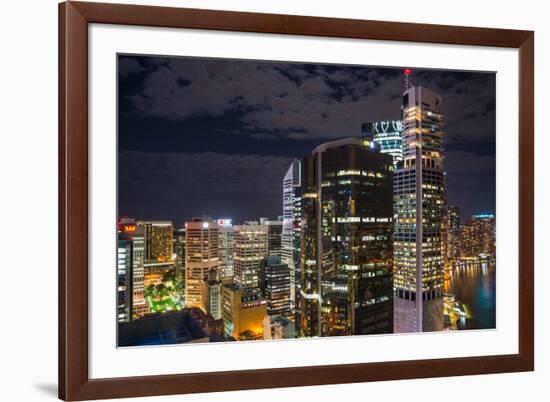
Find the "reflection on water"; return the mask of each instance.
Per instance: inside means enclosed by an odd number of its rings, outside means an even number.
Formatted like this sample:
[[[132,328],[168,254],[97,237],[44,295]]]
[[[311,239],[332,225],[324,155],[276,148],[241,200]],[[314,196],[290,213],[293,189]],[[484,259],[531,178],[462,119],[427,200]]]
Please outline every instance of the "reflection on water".
[[[469,318],[462,317],[457,324],[459,329],[489,329],[496,328],[496,268],[494,263],[472,263],[470,262],[454,268],[450,277],[445,283],[445,292],[454,294],[456,300],[462,302]]]

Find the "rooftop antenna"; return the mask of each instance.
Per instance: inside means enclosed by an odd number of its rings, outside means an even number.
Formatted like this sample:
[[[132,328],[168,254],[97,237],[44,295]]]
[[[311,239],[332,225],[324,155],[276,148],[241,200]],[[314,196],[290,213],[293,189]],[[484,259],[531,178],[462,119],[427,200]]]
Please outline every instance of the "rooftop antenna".
[[[410,79],[410,75],[412,74],[412,69],[407,68],[403,70],[405,87],[406,90],[412,87],[412,83]]]

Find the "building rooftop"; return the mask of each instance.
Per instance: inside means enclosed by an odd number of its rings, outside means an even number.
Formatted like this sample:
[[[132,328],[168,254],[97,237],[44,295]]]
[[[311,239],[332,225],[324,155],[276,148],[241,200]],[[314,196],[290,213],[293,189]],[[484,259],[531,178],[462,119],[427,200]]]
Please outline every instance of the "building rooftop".
[[[494,219],[495,217],[495,215],[493,214],[484,213],[480,214],[476,214],[471,217],[474,219]]]
[[[270,255],[266,257],[265,256],[264,260],[266,264],[270,266],[277,265],[282,265],[282,260],[280,256],[272,255]]]
[[[227,340],[213,331],[210,335],[206,333],[203,324],[213,318],[198,308],[187,308],[182,310],[168,313],[151,315],[138,320],[125,323],[118,323],[118,347],[133,346],[142,346],[187,343],[207,342],[212,341],[218,342]]]
[[[226,283],[228,284],[223,284],[223,287],[227,288],[233,291],[236,291],[240,289],[242,287],[239,284],[235,283]]]
[[[358,137],[348,137],[332,141],[326,142],[317,146],[313,151],[312,154],[320,153],[325,151],[328,149],[339,147],[347,145],[352,145],[365,146],[365,140]]]
[[[176,312],[161,314],[157,314],[134,321],[118,324],[118,347],[131,346],[141,346],[170,344],[185,343],[204,338],[206,336],[198,323],[189,310],[186,309]]]

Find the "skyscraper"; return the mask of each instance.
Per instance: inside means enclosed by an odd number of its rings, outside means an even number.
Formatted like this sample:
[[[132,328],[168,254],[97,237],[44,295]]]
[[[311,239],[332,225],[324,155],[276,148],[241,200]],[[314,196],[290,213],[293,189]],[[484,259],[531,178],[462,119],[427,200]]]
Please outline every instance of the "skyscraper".
[[[318,176],[316,172],[317,160],[313,157],[306,157],[301,163],[301,186],[300,251],[300,270],[296,278],[296,303],[295,308],[296,336],[301,337],[321,336],[321,265],[317,258],[319,238],[317,225],[320,219],[320,213],[318,216]]]
[[[260,277],[260,288],[267,302],[267,313],[269,316],[280,315],[287,317],[291,316],[290,291],[291,284],[290,277],[290,271],[288,265],[281,262],[281,257],[271,255],[264,258],[261,264]]]
[[[260,220],[260,224],[267,226],[268,234],[268,255],[281,256],[282,252],[282,232],[283,220],[270,220],[269,218],[265,218],[261,217]]]
[[[217,221],[219,229],[219,247],[220,269],[219,280],[224,283],[233,281],[234,277],[234,264],[233,260],[234,256],[234,233],[231,219],[218,219]]]
[[[402,98],[403,138],[403,161],[399,163],[394,176],[394,217],[395,221],[394,238],[394,286],[395,290],[394,307],[394,332],[405,332],[439,331],[443,329],[443,286],[444,278],[441,248],[441,231],[443,210],[445,203],[445,181],[443,167],[443,123],[442,100],[440,96],[424,87],[410,86],[405,91]]]
[[[185,228],[178,228],[174,230],[174,234],[173,245],[175,258],[176,276],[179,283],[183,284],[182,289],[184,288],[185,276]],[[184,297],[184,295],[181,296]]]
[[[130,263],[131,271],[131,310],[132,320],[140,318],[149,311],[145,298],[144,291],[144,280],[145,270],[144,266],[145,258],[145,238],[143,228],[132,219],[123,218],[119,223],[119,241],[122,241],[124,245],[122,247],[126,250],[130,249],[130,257],[124,260]],[[119,242],[119,252],[121,244]],[[121,262],[119,258],[118,262]]]
[[[444,212],[442,226],[442,248],[443,262],[446,267],[451,267],[457,261],[460,256],[460,217],[459,208],[455,206],[446,206]]]
[[[481,243],[481,254],[487,255],[492,257],[493,259],[496,258],[496,220],[494,214],[478,214],[472,216],[472,219],[479,223],[478,224],[481,236],[480,235]]]
[[[495,235],[495,216],[492,214],[478,214],[473,216],[461,227],[461,258],[480,260],[480,258],[489,258],[493,260],[496,258]]]
[[[132,318],[132,248],[131,240],[127,238],[119,233],[117,248],[117,318],[118,322],[130,322]]]
[[[283,221],[281,239],[281,252],[282,262],[288,265],[290,270],[291,286],[291,307],[293,311],[297,307],[296,296],[299,292],[300,260],[300,233],[301,211],[301,162],[295,159],[291,164],[283,179]]]
[[[303,336],[325,336],[388,333],[392,332],[393,311],[392,292],[392,185],[393,163],[391,156],[380,153],[370,141],[357,138],[345,138],[320,145],[302,163],[302,263],[299,317],[297,321]]]
[[[173,226],[171,222],[167,221],[146,221],[144,222],[138,222],[138,226],[143,227],[143,231],[145,238],[145,253],[146,251],[145,259],[149,261],[167,262],[173,260]]]
[[[259,283],[260,263],[268,254],[268,227],[257,222],[248,222],[243,225],[237,225],[233,227],[234,231],[234,270],[235,282],[246,288],[254,288],[258,287]]]
[[[392,156],[394,165],[403,160],[402,134],[403,128],[402,122],[399,120],[391,120],[387,121],[383,121],[367,122],[362,125],[362,136],[368,140],[374,142],[381,153],[386,153]]]
[[[203,307],[202,292],[203,280],[209,271],[219,272],[219,248],[218,244],[219,238],[217,223],[208,218],[193,218],[192,221],[185,223],[185,238],[186,252],[185,265],[186,269],[185,274],[185,303],[187,307]]]

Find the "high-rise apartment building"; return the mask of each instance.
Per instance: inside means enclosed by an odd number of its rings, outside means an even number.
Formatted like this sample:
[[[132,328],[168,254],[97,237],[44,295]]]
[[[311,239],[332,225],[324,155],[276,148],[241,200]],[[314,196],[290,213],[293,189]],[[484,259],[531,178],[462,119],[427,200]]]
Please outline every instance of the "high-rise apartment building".
[[[301,336],[324,336],[392,333],[393,312],[392,289],[392,176],[394,168],[391,156],[379,152],[374,144],[366,139],[347,138],[319,145],[302,163],[302,180],[301,265],[299,305],[297,324]]]
[[[149,261],[167,262],[173,260],[173,226],[171,222],[167,221],[145,221],[137,223],[142,227],[145,238],[145,259]]]
[[[280,315],[287,317],[291,316],[290,290],[291,286],[290,269],[286,263],[282,263],[281,257],[271,255],[264,258],[261,264],[259,287],[265,297],[267,304],[267,313],[269,316]]]
[[[478,215],[473,215],[472,219],[476,220],[480,227],[481,239],[481,254],[487,255],[496,258],[496,220],[494,214],[476,214]]]
[[[374,142],[381,153],[386,153],[392,156],[394,165],[403,160],[402,134],[403,128],[403,123],[399,120],[390,120],[388,121],[377,121],[364,123],[361,128],[363,138]]]
[[[232,284],[225,284],[221,286],[222,314],[225,336],[233,337],[238,340],[263,339],[263,332],[264,320],[267,315],[266,302],[258,288],[246,288],[234,283]]]
[[[490,257],[493,261],[496,257],[496,248],[495,235],[496,237],[495,216],[492,214],[478,214],[472,216],[461,228],[461,257],[465,259],[477,259]]]
[[[455,206],[446,206],[444,210],[441,235],[442,241],[442,256],[445,267],[452,267],[455,262],[460,258],[460,215],[459,208]]]
[[[232,282],[234,278],[234,233],[231,219],[218,219],[217,221],[219,229],[219,251],[220,267],[219,280],[225,283]]]
[[[262,261],[268,254],[268,226],[259,224],[258,222],[247,222],[243,225],[236,225],[233,227],[234,233],[234,276],[235,282],[245,288],[257,288],[259,283],[260,266]]]
[[[204,277],[211,271],[219,272],[219,241],[218,224],[209,218],[195,218],[191,221],[185,223],[185,246],[186,250],[185,263],[185,306],[203,308],[202,291]]]
[[[409,332],[438,331],[443,329],[443,296],[444,268],[442,258],[441,228],[445,202],[445,180],[443,166],[443,121],[442,100],[439,95],[423,87],[413,86],[406,89],[402,98],[403,142],[403,161],[399,163],[394,176],[394,286],[395,290],[394,305],[394,332]]]

